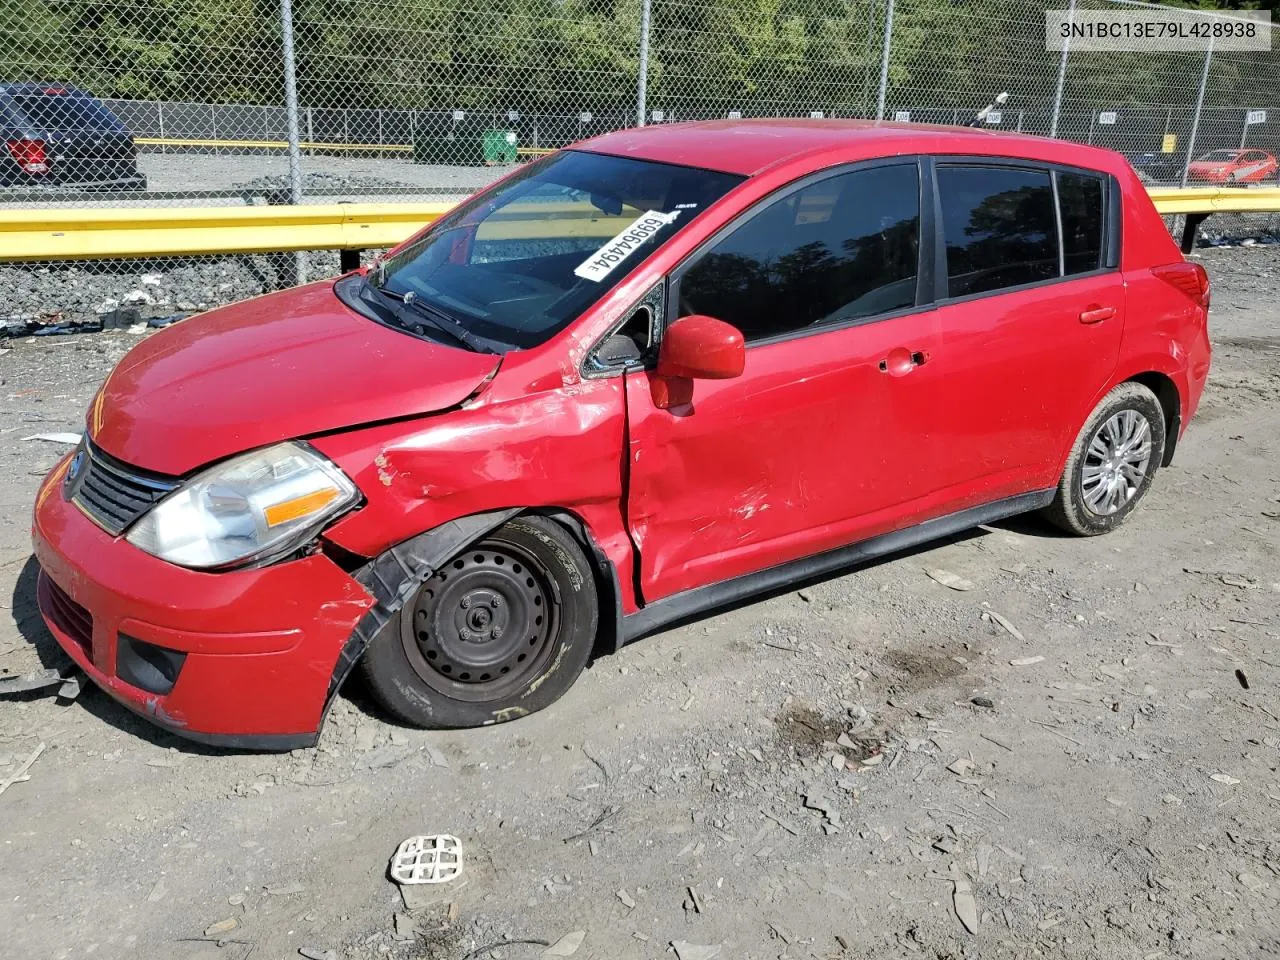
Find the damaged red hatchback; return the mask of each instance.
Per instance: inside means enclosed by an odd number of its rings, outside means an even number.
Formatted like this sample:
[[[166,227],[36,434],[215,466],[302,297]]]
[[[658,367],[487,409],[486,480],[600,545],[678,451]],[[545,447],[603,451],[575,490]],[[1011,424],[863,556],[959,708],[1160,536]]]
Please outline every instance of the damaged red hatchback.
[[[84,443],[53,470],[38,494],[34,525],[41,612],[60,644],[103,690],[166,728],[205,742],[282,749],[314,743],[333,695],[356,665],[388,711],[409,724],[451,728],[511,720],[551,704],[570,687],[591,656],[699,610],[1031,509],[1078,535],[1106,533],[1136,507],[1194,413],[1209,369],[1206,273],[1182,258],[1136,176],[1120,155],[1086,146],[973,130],[855,122],[778,120],[664,126],[613,133],[517,170],[391,252],[375,269],[218,309],[147,339],[125,357],[92,401]]]

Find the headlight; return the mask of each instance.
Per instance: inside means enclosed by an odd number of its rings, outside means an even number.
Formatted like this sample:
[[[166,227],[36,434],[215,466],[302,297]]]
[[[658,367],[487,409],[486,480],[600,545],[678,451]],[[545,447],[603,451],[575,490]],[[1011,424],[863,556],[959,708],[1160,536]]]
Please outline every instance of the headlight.
[[[285,553],[306,542],[329,520],[352,505],[359,498],[354,484],[334,465],[304,444],[290,442],[233,458],[194,477],[157,504],[135,524],[126,537],[130,543],[151,554],[181,566],[206,569]]]

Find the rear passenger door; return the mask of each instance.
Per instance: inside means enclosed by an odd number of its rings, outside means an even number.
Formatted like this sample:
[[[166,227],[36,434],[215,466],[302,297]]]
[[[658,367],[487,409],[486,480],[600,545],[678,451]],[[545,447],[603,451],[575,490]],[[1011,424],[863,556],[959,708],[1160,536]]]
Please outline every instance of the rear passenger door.
[[[1116,366],[1123,327],[1126,294],[1118,265],[1118,193],[1107,175],[1041,164],[940,157],[934,167],[940,233],[937,272],[940,334],[939,365],[945,367],[948,402],[938,410],[938,434],[949,439],[938,464],[954,510],[1056,484],[1066,450]]]

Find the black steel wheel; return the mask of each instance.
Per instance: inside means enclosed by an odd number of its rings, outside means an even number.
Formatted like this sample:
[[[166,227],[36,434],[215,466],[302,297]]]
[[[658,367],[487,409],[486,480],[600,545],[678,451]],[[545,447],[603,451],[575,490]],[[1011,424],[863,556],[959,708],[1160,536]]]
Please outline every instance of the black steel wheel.
[[[389,630],[372,643],[361,664],[372,690],[381,703],[403,721],[423,727],[469,727],[514,719],[549,705],[569,688],[587,663],[594,642],[598,618],[597,599],[590,564],[572,536],[554,521],[538,516],[519,517],[462,550],[417,588],[401,608],[398,632]]]
[[[510,541],[494,537],[470,547],[421,586],[401,620],[401,636],[407,658],[418,677],[431,688],[462,700],[483,701],[500,697],[520,687],[545,666],[558,631],[560,599],[554,578],[534,553]]]

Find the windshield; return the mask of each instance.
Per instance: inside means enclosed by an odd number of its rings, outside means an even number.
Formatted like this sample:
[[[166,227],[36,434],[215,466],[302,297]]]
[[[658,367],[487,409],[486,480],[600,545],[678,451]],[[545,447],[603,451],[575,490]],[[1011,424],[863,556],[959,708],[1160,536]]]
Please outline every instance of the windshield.
[[[121,130],[120,121],[98,101],[89,97],[73,93],[41,94],[14,94],[13,99],[15,104],[33,126],[51,130],[66,130],[88,128],[107,130]]]
[[[1229,150],[1216,150],[1210,152],[1200,159],[1203,161],[1232,161],[1239,155],[1239,151]]]
[[[481,338],[516,348],[534,347],[559,332],[705,209],[743,179],[738,176],[675,165],[564,150],[521,171],[491,191],[483,193],[440,221],[427,235],[386,261],[371,279],[380,290],[445,314]]]

